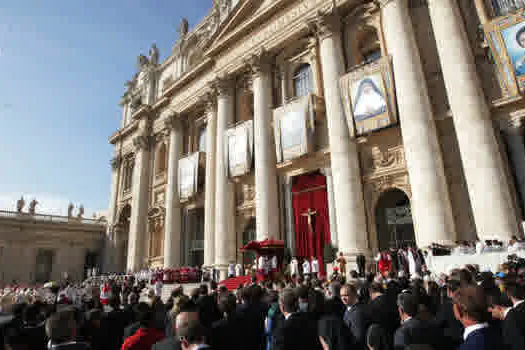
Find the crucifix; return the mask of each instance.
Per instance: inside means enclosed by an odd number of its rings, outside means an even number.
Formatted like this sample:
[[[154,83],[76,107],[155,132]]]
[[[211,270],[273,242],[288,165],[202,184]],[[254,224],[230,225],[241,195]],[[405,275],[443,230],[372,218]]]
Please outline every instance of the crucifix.
[[[314,233],[314,230],[312,224],[312,217],[318,213],[309,207],[306,212],[301,214],[303,216],[307,217],[309,229],[312,234]]]

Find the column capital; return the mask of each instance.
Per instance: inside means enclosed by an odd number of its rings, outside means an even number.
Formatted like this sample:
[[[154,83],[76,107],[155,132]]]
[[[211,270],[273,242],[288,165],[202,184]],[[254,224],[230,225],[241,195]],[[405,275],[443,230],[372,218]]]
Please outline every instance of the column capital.
[[[254,78],[258,76],[263,73],[268,73],[272,65],[275,60],[275,55],[266,49],[267,48],[262,47],[259,51],[249,57],[244,61],[247,66],[249,71]]]
[[[332,7],[324,10],[319,10],[315,16],[308,24],[309,28],[318,36],[320,40],[323,40],[341,32],[341,18],[338,14],[335,8]]]
[[[110,160],[110,164],[112,168],[113,171],[116,171],[120,166],[122,162],[122,157],[120,156],[115,156]]]
[[[133,146],[135,150],[135,152],[140,152],[138,151],[144,150],[148,151],[151,147],[153,143],[151,137],[149,136],[144,135],[134,136],[132,143],[133,141]]]
[[[166,130],[166,131],[170,132],[173,129],[178,129],[181,127],[180,114],[176,112],[166,118],[164,122],[164,126]]]
[[[233,77],[222,75],[221,76],[217,76],[210,84],[210,86],[214,94],[217,94],[217,96],[228,96],[233,95],[234,81]]]
[[[517,135],[521,135],[524,133],[525,127],[525,119],[522,117],[509,117],[511,118],[500,119],[498,123],[501,130],[506,134]]]
[[[389,3],[395,0],[375,0],[375,3],[381,8],[382,8],[388,4]]]
[[[210,86],[210,90],[209,90],[202,95],[199,99],[199,103],[205,106],[206,113],[208,114],[216,110],[217,102],[217,93],[216,89],[212,86]]]

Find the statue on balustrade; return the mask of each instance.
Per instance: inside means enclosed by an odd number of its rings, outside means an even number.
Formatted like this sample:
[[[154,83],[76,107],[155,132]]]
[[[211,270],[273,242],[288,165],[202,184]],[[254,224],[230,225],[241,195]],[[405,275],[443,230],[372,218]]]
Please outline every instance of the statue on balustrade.
[[[71,218],[73,215],[74,206],[71,202],[68,206],[68,218]]]
[[[23,209],[25,205],[25,201],[22,195],[21,197],[17,202],[17,211],[20,215],[21,214]]]
[[[36,211],[36,207],[38,203],[39,202],[35,199],[34,199],[30,202],[29,207],[29,214],[31,215],[35,215]]]
[[[154,65],[157,65],[159,61],[159,51],[155,43],[153,43],[149,51],[149,62]]]
[[[80,204],[79,209],[77,216],[78,219],[82,219],[82,218],[84,214],[84,208],[82,204],[81,206]]]

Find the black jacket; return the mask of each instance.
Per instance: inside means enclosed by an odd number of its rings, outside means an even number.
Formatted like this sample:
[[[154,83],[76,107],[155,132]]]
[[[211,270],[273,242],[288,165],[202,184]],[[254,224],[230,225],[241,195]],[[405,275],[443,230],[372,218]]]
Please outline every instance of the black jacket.
[[[463,334],[464,328],[462,324],[455,318],[453,308],[453,304],[450,298],[446,297],[443,302],[438,309],[434,322],[435,326],[442,330],[445,342],[447,342],[450,348],[457,348],[463,341]]]
[[[152,346],[151,350],[181,350],[181,346],[178,338],[176,337],[169,337],[171,338],[166,338]]]
[[[291,315],[276,329],[275,336],[275,350],[317,350],[322,349],[318,336],[317,321],[311,317],[308,313],[299,312]]]
[[[503,341],[508,345],[510,350],[525,349],[525,302],[513,308],[508,312],[504,320],[502,325],[502,329]]]
[[[214,322],[212,326],[212,331],[211,344],[215,350],[220,350],[239,349],[243,348],[242,335],[243,334],[239,334],[239,329],[241,326],[239,319],[235,314],[234,316]]]
[[[358,303],[346,310],[344,317],[344,321],[346,325],[350,330],[353,337],[354,349],[366,349],[366,335],[369,324],[370,326],[370,321],[368,315],[368,306],[362,303]]]
[[[424,344],[429,345],[435,350],[443,348],[442,343],[442,337],[439,330],[434,325],[429,322],[421,320],[416,318],[412,318],[404,322],[400,328],[395,332],[394,339],[394,350],[403,350],[407,347],[413,345],[422,345]]]

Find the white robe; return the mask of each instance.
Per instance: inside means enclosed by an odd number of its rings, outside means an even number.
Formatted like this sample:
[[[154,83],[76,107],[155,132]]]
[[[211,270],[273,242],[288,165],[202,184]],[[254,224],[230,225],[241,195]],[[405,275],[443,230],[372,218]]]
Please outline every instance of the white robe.
[[[312,273],[317,274],[319,271],[319,263],[317,259],[313,259],[311,263],[311,267]]]
[[[303,274],[310,274],[310,262],[307,260],[305,260],[302,265],[303,270]]]
[[[229,264],[228,269],[228,275],[231,276],[235,276],[235,265],[233,264]]]
[[[415,257],[414,256],[412,250],[409,250],[408,252],[408,256],[409,272],[411,276],[414,276],[417,272]]]
[[[242,266],[241,264],[237,264],[235,267],[235,275],[237,276],[241,276],[243,275],[242,270]]]
[[[298,275],[299,273],[298,261],[296,259],[292,259],[291,264],[291,275]]]

